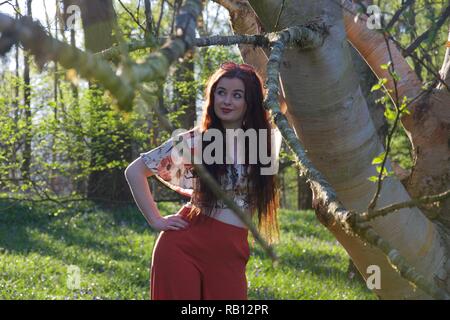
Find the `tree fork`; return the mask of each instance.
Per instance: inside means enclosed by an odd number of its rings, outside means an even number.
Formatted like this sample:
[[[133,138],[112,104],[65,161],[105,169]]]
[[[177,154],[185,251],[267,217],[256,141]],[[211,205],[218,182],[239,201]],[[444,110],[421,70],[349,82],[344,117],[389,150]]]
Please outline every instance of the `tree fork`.
[[[281,60],[284,49],[290,44],[298,43],[295,37],[290,37],[293,33],[286,30],[279,33],[272,45],[272,50],[267,67],[267,79],[266,84],[268,91],[264,104],[267,109],[272,111],[272,117],[282,134],[289,147],[293,152],[302,174],[310,181],[314,196],[314,203],[320,217],[326,226],[333,223],[337,223],[341,224],[346,232],[352,233],[358,236],[366,242],[378,248],[386,254],[389,261],[401,276],[410,282],[413,286],[418,287],[431,296],[437,299],[449,299],[448,294],[434,284],[429,282],[411,266],[406,261],[388,242],[378,235],[374,229],[366,223],[357,222],[357,213],[348,210],[341,204],[337,198],[336,193],[331,186],[317,169],[313,165],[306,156],[304,149],[291,126],[289,124],[286,118],[281,112],[279,103],[277,98],[279,90],[278,85],[278,77]],[[320,35],[307,32],[303,34],[308,36],[305,43],[319,45],[323,39],[325,32]],[[321,30],[320,26],[317,30]]]

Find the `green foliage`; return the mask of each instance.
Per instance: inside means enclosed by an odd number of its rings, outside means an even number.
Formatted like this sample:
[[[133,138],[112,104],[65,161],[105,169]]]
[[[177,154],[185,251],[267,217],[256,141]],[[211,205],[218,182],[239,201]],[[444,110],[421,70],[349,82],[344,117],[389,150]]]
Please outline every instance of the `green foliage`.
[[[119,210],[112,214],[89,205],[82,207],[69,203],[64,207],[27,209],[25,198],[37,199],[85,196],[89,175],[95,171],[123,170],[138,153],[154,148],[171,135],[160,127],[150,104],[161,103],[169,112],[168,117],[177,127],[188,110],[201,110],[206,80],[224,60],[242,61],[235,47],[210,47],[196,49],[193,59],[194,71],[174,72],[190,60],[180,61],[172,69],[165,82],[148,85],[153,98],[149,103],[136,98],[133,112],[120,114],[113,106],[109,96],[101,90],[89,89],[84,81],[78,85],[79,98],[74,97],[71,85],[59,74],[58,102],[53,97],[54,70],[52,62],[39,75],[32,64],[31,103],[32,125],[27,125],[23,100],[24,82],[6,68],[2,68],[0,90],[0,190],[5,191],[2,197],[16,197],[24,200],[22,205],[0,213],[0,298],[26,298],[146,298],[148,294],[148,265],[150,250],[148,244],[154,242],[156,234],[150,231],[135,209]],[[257,247],[249,262],[250,298],[269,299],[335,299],[374,298],[364,287],[348,281],[344,272],[349,258],[328,232],[318,224],[311,212],[282,211],[283,238],[278,247],[283,262],[280,270],[271,269],[269,261]],[[405,47],[434,24],[443,8],[448,5],[446,1],[419,0],[405,12],[391,30],[394,37]],[[432,71],[439,69],[445,49],[447,29],[433,30],[415,53]],[[408,170],[412,167],[411,146],[403,129],[399,126],[392,138],[389,158]],[[115,1],[119,25],[126,41],[144,39],[144,32]],[[284,172],[285,183],[283,193],[286,207],[295,208],[298,169],[289,166]],[[408,113],[406,96],[396,108],[386,93],[379,100],[385,107],[384,114],[391,129],[398,113]],[[66,268],[72,263],[81,266],[83,278],[81,291],[70,291],[65,287]],[[21,169],[24,162],[23,140],[28,133],[32,138],[31,181],[23,181]],[[172,26],[172,7],[165,3],[160,36],[169,36]],[[408,62],[425,83],[429,84],[436,77],[414,59],[408,58]],[[142,26],[145,20],[143,7],[136,13],[138,0],[125,2]],[[391,14],[400,7],[401,1],[379,1],[382,10]],[[131,59],[143,61],[156,47],[130,53]],[[373,162],[376,172],[380,172],[385,153],[376,156]],[[284,146],[281,155],[281,162],[293,160],[291,154]],[[381,66],[399,82],[390,62]],[[380,79],[370,91],[382,90],[387,79]],[[153,19],[158,20],[161,6],[153,5]],[[175,209],[173,205],[162,206],[167,214]],[[384,167],[382,178],[391,175]],[[370,180],[376,182],[379,176],[372,176]],[[20,96],[14,95],[17,86]],[[195,102],[188,102],[193,95]]]
[[[43,95],[33,99],[32,111],[33,123],[28,127],[24,119],[22,106],[15,107],[11,96],[4,94],[0,100],[0,124],[2,128],[0,136],[0,157],[1,187],[15,194],[20,191],[34,195],[67,196],[76,191],[83,195],[83,186],[92,172],[99,170],[124,169],[131,160],[125,153],[130,144],[130,137],[142,146],[148,138],[141,134],[146,131],[138,114],[119,114],[108,103],[108,99],[101,91],[93,89],[83,89],[78,99],[73,97],[70,84],[63,82],[60,84],[59,99],[56,104],[52,96]],[[20,167],[23,161],[23,151],[20,146],[23,142],[24,136],[27,131],[31,132],[32,140],[32,152],[31,181],[21,180]],[[11,86],[17,84],[23,89],[20,81],[11,75]],[[40,88],[32,88],[34,96],[38,90],[44,90]],[[40,81],[44,82],[49,79],[44,75]],[[7,83],[2,92],[8,92]]]
[[[432,74],[429,69],[436,71],[439,70],[443,60],[445,49],[445,45],[447,38],[447,22],[438,30],[435,29],[436,23],[443,11],[448,5],[448,1],[444,0],[433,1],[427,0],[418,0],[402,13],[396,24],[389,30],[391,35],[400,43],[403,48],[407,47],[419,36],[429,29],[432,29],[427,38],[421,43],[419,48],[414,51],[415,55],[427,65],[428,69],[422,66],[417,59],[408,58],[409,63],[423,81],[428,82],[435,79],[435,75]],[[387,13],[388,18],[385,20],[388,22],[393,13],[401,7],[404,1],[381,1],[376,5],[379,5],[382,11]]]
[[[389,153],[388,155],[384,152],[374,158],[371,165],[376,165],[376,170],[379,174],[382,170],[382,175],[368,177],[368,180],[372,182],[376,182],[385,178],[394,175],[394,171],[388,171],[384,164],[386,156],[400,164],[404,169],[410,169],[412,165],[411,160],[411,146],[404,130],[400,125],[399,120],[402,115],[411,114],[407,107],[412,98],[410,98],[403,96],[400,101],[395,101],[397,98],[397,94],[396,90],[388,89],[385,86],[387,82],[387,78],[381,78],[378,83],[371,87],[371,92],[382,90],[384,94],[381,98],[377,99],[376,102],[384,106],[384,114],[389,126],[389,133],[386,141],[386,145],[389,146]],[[386,64],[381,64],[381,69],[387,70],[396,84],[401,80],[397,73],[393,69],[391,60]],[[393,96],[394,101],[390,101]],[[393,133],[394,127],[395,125],[395,130]]]

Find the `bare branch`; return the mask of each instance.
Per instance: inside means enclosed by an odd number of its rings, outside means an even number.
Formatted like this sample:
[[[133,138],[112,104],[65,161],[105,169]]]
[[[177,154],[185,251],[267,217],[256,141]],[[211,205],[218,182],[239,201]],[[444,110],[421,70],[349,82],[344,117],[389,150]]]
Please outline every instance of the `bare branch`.
[[[436,195],[432,195],[426,196],[408,201],[387,206],[381,209],[375,210],[371,212],[366,212],[360,215],[358,215],[357,220],[359,222],[364,222],[369,221],[381,216],[384,216],[392,212],[403,208],[407,208],[416,207],[420,205],[432,203],[440,201],[450,197],[450,189],[444,192]]]
[[[122,7],[128,14],[137,25],[144,31],[146,31],[146,28],[141,25],[140,23],[131,11],[125,6],[121,0],[118,0],[120,5],[122,6]]]
[[[255,46],[268,47],[270,41],[268,35],[234,35],[232,36],[214,36],[194,39],[194,46],[201,47],[219,45],[228,46],[236,44],[252,44]],[[127,45],[129,52],[159,46],[165,43],[169,39],[166,37],[157,38],[151,37],[146,40],[138,40],[130,42]],[[104,50],[96,54],[107,60],[117,60],[121,52],[117,45],[115,46]]]
[[[160,13],[157,23],[155,31],[155,36],[158,37],[159,35],[160,27],[164,10],[164,6],[165,0],[161,0]]]
[[[414,40],[414,42],[409,45],[402,53],[405,57],[410,56],[413,51],[426,39],[432,31],[437,30],[443,25],[446,20],[450,15],[450,5],[446,7],[446,8],[439,18],[435,24],[434,24],[427,30]]]
[[[151,81],[159,78],[163,78],[167,75],[170,65],[179,58],[183,56],[194,44],[195,38],[196,20],[202,10],[202,5],[201,0],[187,0],[184,5],[180,8],[180,13],[177,17],[175,32],[175,36],[170,40],[157,52],[151,54],[144,63],[133,65],[131,75],[134,83],[138,83],[142,81]]]
[[[415,0],[407,0],[394,14],[390,21],[389,22],[386,26],[385,29],[388,30],[395,24],[400,17],[403,12],[410,6],[414,3],[415,3]]]

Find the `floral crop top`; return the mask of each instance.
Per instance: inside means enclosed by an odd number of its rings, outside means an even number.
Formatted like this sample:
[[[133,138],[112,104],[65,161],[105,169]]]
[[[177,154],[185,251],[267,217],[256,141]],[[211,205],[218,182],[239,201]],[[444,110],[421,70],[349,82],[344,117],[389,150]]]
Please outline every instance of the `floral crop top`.
[[[141,153],[140,156],[146,165],[154,174],[156,178],[169,188],[186,197],[192,198],[195,184],[199,178],[194,174],[194,168],[190,159],[174,156],[173,150],[178,141],[177,137],[181,136],[186,141],[193,157],[194,153],[194,141],[195,137],[194,132],[195,128],[168,140],[161,145],[145,153]],[[222,176],[221,185],[223,189],[235,202],[239,207],[245,211],[250,209],[250,204],[247,198],[248,170],[246,166],[242,164],[226,165],[227,173]],[[218,209],[223,209],[228,207],[219,199],[214,207]],[[281,145],[281,137],[280,135],[278,144]],[[280,148],[277,145],[277,155]]]

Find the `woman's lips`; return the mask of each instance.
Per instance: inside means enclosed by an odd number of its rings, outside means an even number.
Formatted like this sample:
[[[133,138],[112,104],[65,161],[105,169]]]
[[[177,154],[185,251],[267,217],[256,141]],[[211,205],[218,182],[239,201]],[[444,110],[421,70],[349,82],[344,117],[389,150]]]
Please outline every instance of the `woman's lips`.
[[[224,113],[228,113],[232,111],[232,109],[226,108],[221,108],[222,112]]]

